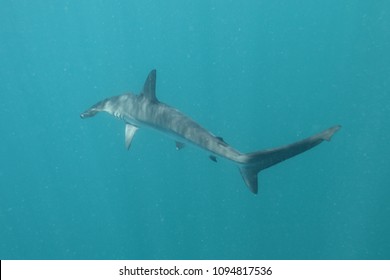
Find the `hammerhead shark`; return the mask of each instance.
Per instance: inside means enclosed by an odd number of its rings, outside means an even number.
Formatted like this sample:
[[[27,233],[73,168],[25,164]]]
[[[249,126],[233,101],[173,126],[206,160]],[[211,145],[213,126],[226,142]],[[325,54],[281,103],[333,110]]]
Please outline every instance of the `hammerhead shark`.
[[[247,153],[242,153],[232,147],[221,137],[216,136],[193,120],[175,108],[161,102],[156,98],[156,70],[152,70],[147,77],[142,91],[138,96],[132,93],[111,97],[97,103],[80,115],[82,119],[95,116],[99,112],[106,112],[124,121],[125,123],[125,145],[128,150],[134,137],[139,128],[144,127],[148,127],[169,135],[173,137],[176,141],[176,147],[178,150],[184,147],[185,143],[193,144],[210,153],[210,159],[216,162],[218,156],[229,160],[237,164],[243,179],[251,192],[257,195],[258,191],[258,173],[263,170],[274,165],[308,150],[316,146],[325,140],[330,141],[331,137],[342,127],[338,125],[329,128],[315,135],[294,143],[280,147]]]

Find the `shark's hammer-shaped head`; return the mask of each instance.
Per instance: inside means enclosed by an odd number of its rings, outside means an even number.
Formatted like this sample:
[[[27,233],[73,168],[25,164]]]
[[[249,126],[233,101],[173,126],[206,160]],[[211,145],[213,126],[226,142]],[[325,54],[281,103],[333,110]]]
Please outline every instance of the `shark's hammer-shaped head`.
[[[120,119],[124,119],[125,115],[127,116],[131,116],[131,111],[134,110],[134,101],[137,97],[131,93],[125,94],[118,96],[114,96],[101,101],[91,107],[79,116],[83,119],[95,116],[98,112],[106,112]]]
[[[80,117],[83,119],[95,116],[98,113],[102,111],[104,111],[104,107],[105,107],[106,100],[102,101],[101,101],[91,107],[84,112],[80,114]]]
[[[119,117],[120,107],[120,100],[118,99],[124,99],[125,95],[121,96],[116,96],[108,98],[105,99],[99,102],[92,106],[79,116],[83,119],[95,116],[97,113],[102,112],[106,112],[111,114],[117,117]]]
[[[137,96],[131,93],[111,97],[101,101],[97,103],[81,114],[79,116],[83,119],[95,116],[98,112],[106,112],[118,118],[123,119],[126,117],[132,118],[132,111],[138,112],[143,109],[142,106],[139,106],[139,100],[147,100],[150,102],[158,102],[155,92],[156,84],[156,70],[152,70],[149,74],[145,82],[143,89],[140,94]]]
[[[100,111],[95,109],[97,108],[91,108],[89,109],[84,112],[80,114],[80,117],[83,119],[95,116],[95,115]]]

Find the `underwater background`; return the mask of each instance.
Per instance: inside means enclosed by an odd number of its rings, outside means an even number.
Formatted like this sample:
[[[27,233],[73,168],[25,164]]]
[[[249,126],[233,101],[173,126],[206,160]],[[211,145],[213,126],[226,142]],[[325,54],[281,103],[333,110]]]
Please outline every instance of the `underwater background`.
[[[0,120],[0,259],[390,259],[390,2],[383,0],[308,1],[266,0],[236,1],[222,0],[112,1],[52,1],[2,0],[0,12]],[[177,108],[242,152],[247,152],[289,144],[340,123],[343,127],[331,140],[305,153],[259,173],[259,195],[253,195],[247,188],[234,164],[222,159],[212,163],[204,151],[190,146],[176,152],[173,140],[153,130],[139,129],[129,152],[124,148],[124,123],[106,114],[100,114],[93,119],[82,120],[79,114],[95,103],[110,96],[140,91],[149,71],[157,68],[157,96],[161,101]]]

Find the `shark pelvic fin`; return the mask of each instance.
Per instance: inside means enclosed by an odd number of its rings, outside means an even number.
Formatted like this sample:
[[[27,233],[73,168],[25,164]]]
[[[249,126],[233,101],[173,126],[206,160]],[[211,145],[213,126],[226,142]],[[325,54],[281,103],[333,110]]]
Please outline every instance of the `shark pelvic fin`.
[[[155,69],[151,71],[146,79],[141,95],[145,96],[146,98],[154,102],[158,102],[158,100],[156,97],[155,91],[156,85],[156,71]]]
[[[181,142],[177,141],[175,142],[176,148],[176,150],[180,150],[185,147],[185,144]]]
[[[209,156],[209,157],[213,162],[217,162],[217,160],[216,156],[212,155]]]
[[[125,129],[125,145],[126,149],[129,149],[131,145],[132,140],[135,134],[138,129],[139,128],[130,124],[126,124]]]

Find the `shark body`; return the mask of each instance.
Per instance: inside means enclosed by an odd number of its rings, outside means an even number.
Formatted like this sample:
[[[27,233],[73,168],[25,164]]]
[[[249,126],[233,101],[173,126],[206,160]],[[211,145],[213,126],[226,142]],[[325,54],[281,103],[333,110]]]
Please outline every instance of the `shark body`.
[[[341,126],[337,125],[298,142],[285,146],[249,153],[242,153],[230,146],[220,137],[216,136],[193,120],[178,110],[161,102],[157,99],[155,91],[156,85],[156,70],[152,70],[149,74],[146,80],[142,91],[139,95],[127,94],[111,97],[97,103],[80,115],[82,119],[94,116],[99,112],[106,112],[124,121],[125,123],[125,144],[127,149],[129,149],[134,136],[137,131],[140,127],[149,127],[170,135],[176,139],[176,148],[181,149],[185,143],[190,143],[203,149],[211,153],[210,158],[215,161],[217,156],[227,159],[236,163],[245,182],[251,192],[256,194],[258,191],[258,173],[267,168],[310,149],[319,144],[325,140],[329,141],[335,132],[339,130]]]

